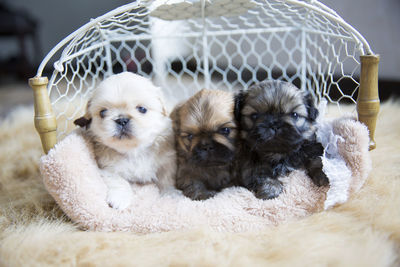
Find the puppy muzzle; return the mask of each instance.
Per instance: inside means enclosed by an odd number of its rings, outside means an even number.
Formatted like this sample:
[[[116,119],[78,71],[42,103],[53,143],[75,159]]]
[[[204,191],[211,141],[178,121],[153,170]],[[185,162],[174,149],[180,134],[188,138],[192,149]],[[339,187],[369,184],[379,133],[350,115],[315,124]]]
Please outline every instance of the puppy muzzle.
[[[269,115],[265,115],[265,116],[262,121],[263,122],[258,123],[250,134],[251,136],[259,141],[266,142],[275,138],[276,135],[280,135],[281,134],[281,130],[283,126],[280,120],[275,117],[276,116]]]
[[[205,167],[219,166],[224,165],[231,162],[233,158],[234,153],[225,146],[214,141],[201,142],[194,148],[193,153],[192,162]]]
[[[119,139],[121,139],[130,138],[132,135],[132,131],[131,127],[130,118],[122,117],[115,120],[114,119],[116,130],[116,134],[113,136]]]
[[[258,151],[270,152],[279,153],[287,153],[291,151],[297,150],[301,144],[304,140],[303,136],[298,132],[296,128],[277,122],[268,122],[266,123],[262,123],[256,126],[254,130],[249,134],[250,140],[249,140],[252,144],[253,150]]]
[[[196,160],[201,161],[206,161],[211,157],[213,153],[215,148],[212,142],[210,141],[206,141],[202,140],[196,147],[195,146],[194,153]]]

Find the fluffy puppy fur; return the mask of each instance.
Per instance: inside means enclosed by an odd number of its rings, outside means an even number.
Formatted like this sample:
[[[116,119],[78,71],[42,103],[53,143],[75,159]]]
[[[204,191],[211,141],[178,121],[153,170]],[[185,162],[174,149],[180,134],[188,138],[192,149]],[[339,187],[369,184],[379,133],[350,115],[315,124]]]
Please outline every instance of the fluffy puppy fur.
[[[308,91],[301,90],[289,83],[280,81],[264,81],[250,87],[247,91],[243,91],[236,96],[235,111],[235,116],[240,126],[241,147],[237,160],[238,183],[254,192],[257,198],[268,199],[277,197],[282,191],[282,185],[278,178],[287,174],[296,169],[304,168],[315,184],[320,186],[328,184],[328,180],[322,169],[321,156],[323,152],[323,146],[316,141],[316,119],[319,114],[312,96]]]
[[[234,156],[236,152],[237,132],[237,126],[234,117],[234,95],[228,92],[217,90],[209,90],[203,89],[197,93],[184,103],[177,106],[171,114],[175,134],[178,165],[176,181],[176,185],[178,189],[182,190],[184,195],[194,200],[203,200],[214,196],[218,191],[231,185],[232,183],[231,174]]]
[[[86,114],[73,122],[83,128],[84,134],[93,143],[94,153],[99,167],[102,171],[102,176],[108,188],[107,201],[112,208],[123,209],[130,205],[133,193],[128,182],[144,183],[155,182],[162,191],[174,187],[174,178],[176,170],[176,155],[174,147],[174,139],[171,120],[164,107],[162,92],[147,79],[138,75],[128,72],[124,72],[109,77],[100,83],[93,93],[87,105]]]

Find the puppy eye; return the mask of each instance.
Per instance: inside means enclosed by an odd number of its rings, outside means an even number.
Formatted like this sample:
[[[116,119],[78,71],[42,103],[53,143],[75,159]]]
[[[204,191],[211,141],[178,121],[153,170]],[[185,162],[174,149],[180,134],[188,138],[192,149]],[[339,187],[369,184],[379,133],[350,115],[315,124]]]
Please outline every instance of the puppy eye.
[[[105,117],[107,110],[108,109],[102,109],[99,113],[100,117],[103,118]]]
[[[143,114],[145,114],[147,111],[147,109],[141,106],[138,106],[136,107],[139,112]]]
[[[259,116],[259,114],[257,113],[253,113],[249,116],[251,116],[251,119],[256,120]]]
[[[193,135],[191,134],[189,134],[185,136],[190,142],[193,138]]]
[[[297,119],[298,119],[299,115],[295,112],[292,112],[291,114],[292,118]]]
[[[230,128],[226,127],[219,129],[219,133],[223,135],[228,136],[230,134],[231,130]]]

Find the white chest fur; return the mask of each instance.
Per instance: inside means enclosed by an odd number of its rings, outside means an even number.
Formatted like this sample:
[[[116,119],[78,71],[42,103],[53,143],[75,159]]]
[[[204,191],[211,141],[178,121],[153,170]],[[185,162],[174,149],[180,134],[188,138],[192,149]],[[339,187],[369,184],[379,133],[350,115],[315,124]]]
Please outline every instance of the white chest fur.
[[[122,165],[125,165],[121,169],[117,171],[122,177],[129,181],[142,183],[153,182],[157,181],[156,173],[158,168],[154,153],[149,153],[149,151],[144,151],[141,153],[134,153],[128,154],[126,160]]]
[[[107,149],[107,153],[102,153],[97,159],[100,168],[106,171],[110,174],[115,174],[115,175],[123,178],[128,181],[133,182],[141,183],[156,182],[157,178],[156,173],[157,173],[158,165],[157,161],[156,154],[150,147],[146,149],[135,149],[135,151],[123,154],[117,152],[113,150]]]

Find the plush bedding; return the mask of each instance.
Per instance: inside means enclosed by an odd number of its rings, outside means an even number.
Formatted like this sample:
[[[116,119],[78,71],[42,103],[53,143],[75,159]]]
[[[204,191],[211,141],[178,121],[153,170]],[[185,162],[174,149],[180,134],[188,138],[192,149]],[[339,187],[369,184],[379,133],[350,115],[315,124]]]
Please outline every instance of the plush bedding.
[[[110,207],[106,201],[107,189],[101,177],[100,171],[96,163],[91,144],[84,139],[79,130],[73,132],[59,143],[41,161],[40,168],[45,186],[65,213],[75,222],[84,229],[103,231],[130,231],[138,233],[146,233],[197,228],[202,226],[206,226],[218,231],[228,231],[237,232],[262,229],[266,227],[306,216],[347,200],[349,195],[357,192],[363,184],[371,168],[370,156],[368,152],[368,131],[362,124],[350,118],[345,117],[321,123],[319,134],[326,148],[323,159],[324,169],[331,181],[331,185],[327,187],[316,187],[302,170],[293,171],[289,176],[280,178],[284,184],[284,191],[277,199],[267,200],[258,199],[249,191],[241,187],[234,187],[226,189],[212,198],[204,201],[193,201],[179,192],[161,194],[155,185],[144,185],[130,184],[135,195],[132,203],[126,210],[117,210]]]

